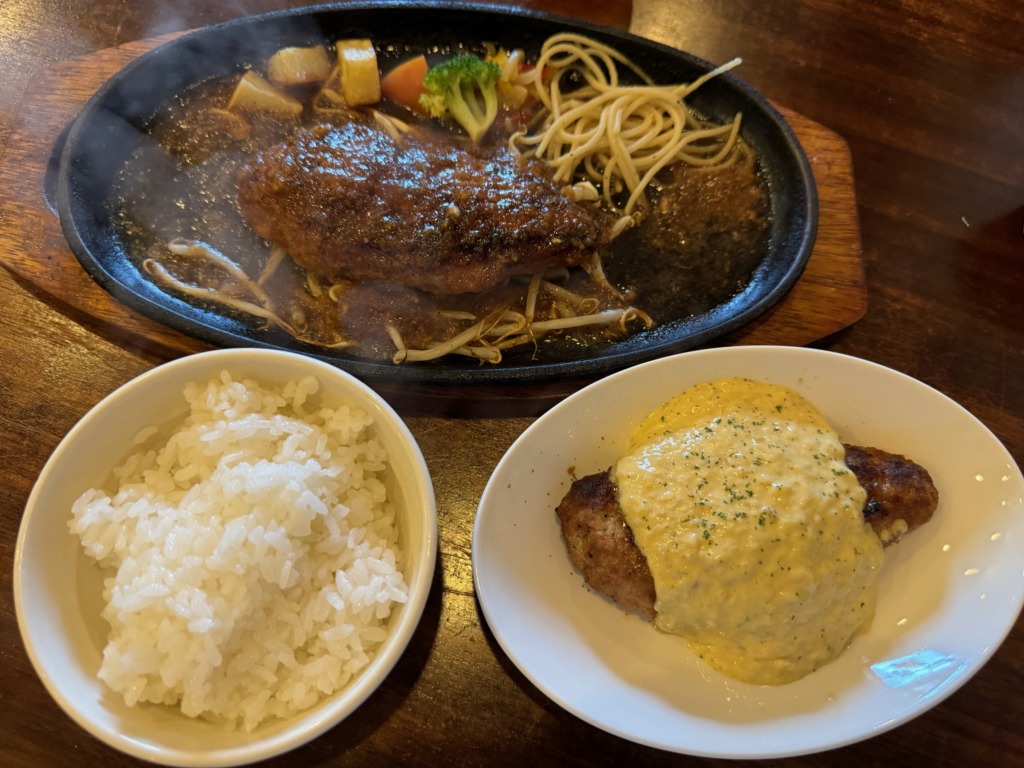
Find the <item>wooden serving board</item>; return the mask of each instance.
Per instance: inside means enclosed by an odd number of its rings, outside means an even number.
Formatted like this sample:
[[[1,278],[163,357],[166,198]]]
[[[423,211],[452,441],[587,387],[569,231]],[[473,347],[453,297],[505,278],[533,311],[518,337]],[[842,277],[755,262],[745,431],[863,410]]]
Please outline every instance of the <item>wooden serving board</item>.
[[[55,180],[56,160],[53,150],[63,132],[89,97],[116,71],[148,50],[181,34],[175,34],[138,41],[58,63],[40,72],[30,83],[0,162],[0,263],[44,298],[80,322],[125,346],[144,347],[148,353],[171,358],[210,348],[208,344],[158,324],[117,302],[89,278],[66,244],[47,184]],[[788,295],[765,315],[717,343],[805,345],[848,327],[862,317],[868,306],[849,149],[841,137],[821,125],[792,111],[780,109],[798,136],[811,163],[819,194],[819,221],[816,244],[803,275]]]

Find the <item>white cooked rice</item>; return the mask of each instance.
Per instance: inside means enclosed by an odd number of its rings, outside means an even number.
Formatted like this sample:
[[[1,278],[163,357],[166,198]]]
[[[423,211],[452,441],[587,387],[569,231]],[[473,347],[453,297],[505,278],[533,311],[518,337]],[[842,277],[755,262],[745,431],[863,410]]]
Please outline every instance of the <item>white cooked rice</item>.
[[[391,610],[408,599],[394,510],[382,481],[387,468],[387,450],[368,432],[372,417],[355,407],[317,408],[306,399],[319,388],[313,376],[273,392],[252,381],[235,381],[224,371],[218,379],[185,387],[190,413],[157,448],[142,448],[114,470],[116,491],[88,490],[75,502],[70,526],[88,555],[115,573],[105,579],[103,616],[111,626],[99,676],[130,705],[149,701],[178,706],[184,714],[250,730],[268,718],[293,716],[347,685],[368,663],[385,638]],[[137,443],[154,440],[152,426],[138,434]]]

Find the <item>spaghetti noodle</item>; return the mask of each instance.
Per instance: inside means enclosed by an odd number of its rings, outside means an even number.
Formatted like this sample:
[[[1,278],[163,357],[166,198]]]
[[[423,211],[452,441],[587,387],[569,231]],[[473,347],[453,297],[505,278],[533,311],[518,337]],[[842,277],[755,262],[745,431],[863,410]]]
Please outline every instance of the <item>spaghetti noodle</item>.
[[[525,154],[545,160],[554,170],[556,180],[571,184],[582,176],[599,186],[605,206],[628,219],[647,207],[645,191],[659,171],[676,161],[707,168],[731,161],[739,142],[740,114],[724,125],[709,125],[695,117],[685,102],[686,97],[708,80],[740,64],[738,57],[691,82],[672,85],[658,85],[625,55],[597,41],[575,33],[553,35],[545,41],[535,67],[544,76],[532,78],[535,95],[543,105],[544,117],[537,131],[514,133],[509,142]],[[619,65],[627,67],[641,80],[640,84],[620,84]],[[570,72],[584,84],[563,93],[563,86]]]
[[[317,275],[297,267],[283,246],[273,245],[266,259],[244,254],[238,264],[211,243],[179,239],[155,248],[142,266],[157,284],[202,303],[219,305],[279,328],[305,344],[330,348],[352,347],[356,354],[387,358],[396,363],[416,363],[456,354],[496,365],[514,347],[535,347],[544,336],[562,336],[572,344],[608,341],[654,325],[650,314],[631,305],[634,293],[621,291],[606,277],[599,250],[580,269],[554,268],[533,273],[524,289],[523,276],[477,295],[437,298],[409,292],[394,300],[384,288],[347,281],[322,284]],[[747,155],[739,135],[741,115],[720,126],[698,119],[685,99],[705,82],[740,63],[738,58],[688,83],[660,86],[622,52],[582,35],[567,32],[547,38],[534,65],[526,64],[523,51],[491,50],[488,55],[502,67],[499,89],[511,120],[529,120],[508,142],[520,154],[545,162],[573,200],[599,206],[619,216],[612,240],[649,210],[647,191],[659,172],[678,162],[695,167],[721,167]],[[351,120],[371,120],[397,142],[409,131],[428,130],[414,115],[405,115],[411,122],[375,108],[353,109],[341,96],[336,69],[313,95],[304,120],[329,123]],[[250,151],[261,144],[247,135],[233,140]],[[253,268],[254,279],[241,267],[242,262]],[[235,117],[217,106],[212,111]],[[383,326],[384,344],[376,341]],[[372,312],[365,309],[379,299]]]

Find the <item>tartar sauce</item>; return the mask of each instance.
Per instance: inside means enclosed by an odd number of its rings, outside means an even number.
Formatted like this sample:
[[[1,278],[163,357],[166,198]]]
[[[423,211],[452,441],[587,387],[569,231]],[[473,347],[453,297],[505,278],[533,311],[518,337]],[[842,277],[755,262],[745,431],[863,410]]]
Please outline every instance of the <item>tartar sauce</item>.
[[[754,684],[781,684],[797,680],[838,656],[856,632],[870,621],[874,606],[874,585],[883,560],[882,545],[862,516],[866,493],[844,462],[844,449],[838,436],[806,398],[786,388],[736,377],[696,385],[662,405],[645,419],[634,436],[629,451],[613,468],[623,514],[651,568],[656,590],[657,628],[682,636],[700,658],[727,675]]]

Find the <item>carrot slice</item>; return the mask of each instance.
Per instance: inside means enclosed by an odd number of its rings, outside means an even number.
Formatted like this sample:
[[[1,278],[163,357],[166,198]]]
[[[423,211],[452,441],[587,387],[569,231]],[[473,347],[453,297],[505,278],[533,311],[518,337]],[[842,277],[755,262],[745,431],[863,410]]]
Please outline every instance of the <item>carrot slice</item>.
[[[401,63],[388,72],[381,80],[380,86],[382,96],[397,104],[416,111],[422,111],[419,105],[419,96],[424,92],[423,81],[428,69],[425,56],[421,55]]]

